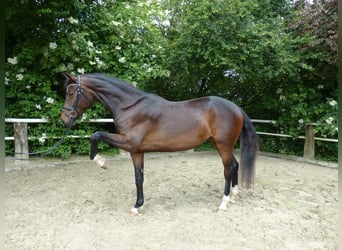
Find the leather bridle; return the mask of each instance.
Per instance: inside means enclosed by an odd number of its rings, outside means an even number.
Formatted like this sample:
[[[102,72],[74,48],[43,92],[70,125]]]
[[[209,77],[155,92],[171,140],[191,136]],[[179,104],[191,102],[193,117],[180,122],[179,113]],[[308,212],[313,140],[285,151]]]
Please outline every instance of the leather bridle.
[[[77,110],[79,103],[81,95],[81,94],[85,96],[88,100],[89,99],[85,94],[83,89],[81,86],[80,74],[79,76],[78,74],[77,79],[78,79],[77,84],[71,84],[67,86],[67,91],[66,91],[68,94],[68,89],[70,86],[74,86],[77,85],[76,90],[76,98],[72,107],[63,106],[62,110],[65,115],[69,118],[69,122],[73,119],[78,117],[79,116],[83,114],[81,112],[80,114]],[[66,110],[71,111],[68,113],[64,112],[64,110]]]

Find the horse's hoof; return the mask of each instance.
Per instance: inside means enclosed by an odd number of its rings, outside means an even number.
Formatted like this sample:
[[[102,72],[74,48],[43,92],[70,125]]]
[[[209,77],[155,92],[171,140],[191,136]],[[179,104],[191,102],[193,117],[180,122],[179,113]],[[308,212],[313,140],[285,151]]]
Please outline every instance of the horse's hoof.
[[[130,209],[129,213],[132,215],[138,215],[139,213],[138,209],[134,207],[131,209]]]
[[[97,154],[92,161],[99,167],[104,169],[108,169],[107,168],[105,165],[106,159],[101,156],[98,154]]]
[[[238,185],[235,185],[232,189],[232,193],[233,195],[237,195],[238,193]]]
[[[228,204],[221,204],[218,209],[218,211],[227,211],[228,210],[227,205]]]
[[[228,196],[224,195],[222,199],[222,200],[221,204],[218,209],[221,210],[226,211],[228,210],[227,205],[231,200],[229,194]]]

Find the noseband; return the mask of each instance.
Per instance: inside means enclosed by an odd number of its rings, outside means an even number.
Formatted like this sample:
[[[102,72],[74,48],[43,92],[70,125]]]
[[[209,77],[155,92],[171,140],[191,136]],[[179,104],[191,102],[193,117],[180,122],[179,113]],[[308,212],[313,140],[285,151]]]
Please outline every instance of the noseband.
[[[76,91],[76,98],[74,103],[72,107],[63,106],[62,110],[63,112],[69,119],[70,120],[77,117],[83,113],[78,113],[77,109],[78,107],[79,102],[81,94],[83,94],[88,100],[88,98],[85,94],[83,89],[81,86],[80,76],[78,75],[77,77],[78,79]],[[69,114],[65,113],[64,110],[68,110],[70,111]],[[73,84],[71,85],[75,85],[77,84]],[[70,84],[68,87],[71,86]]]

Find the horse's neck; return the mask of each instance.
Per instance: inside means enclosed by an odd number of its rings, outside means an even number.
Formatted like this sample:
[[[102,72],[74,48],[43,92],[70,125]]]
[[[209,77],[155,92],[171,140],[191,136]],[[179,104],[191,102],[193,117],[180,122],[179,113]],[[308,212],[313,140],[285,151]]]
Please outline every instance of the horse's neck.
[[[140,99],[144,92],[127,87],[122,84],[118,85],[108,83],[102,86],[96,90],[97,99],[101,104],[105,106],[108,111],[115,117],[119,114],[121,109],[129,105],[139,99]]]

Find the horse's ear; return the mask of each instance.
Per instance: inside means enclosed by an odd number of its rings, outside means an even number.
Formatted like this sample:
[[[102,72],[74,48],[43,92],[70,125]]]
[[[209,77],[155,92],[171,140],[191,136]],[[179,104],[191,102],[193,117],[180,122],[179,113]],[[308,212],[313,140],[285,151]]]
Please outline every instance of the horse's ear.
[[[65,76],[66,80],[72,80],[72,78],[70,74],[64,72],[63,75]]]

